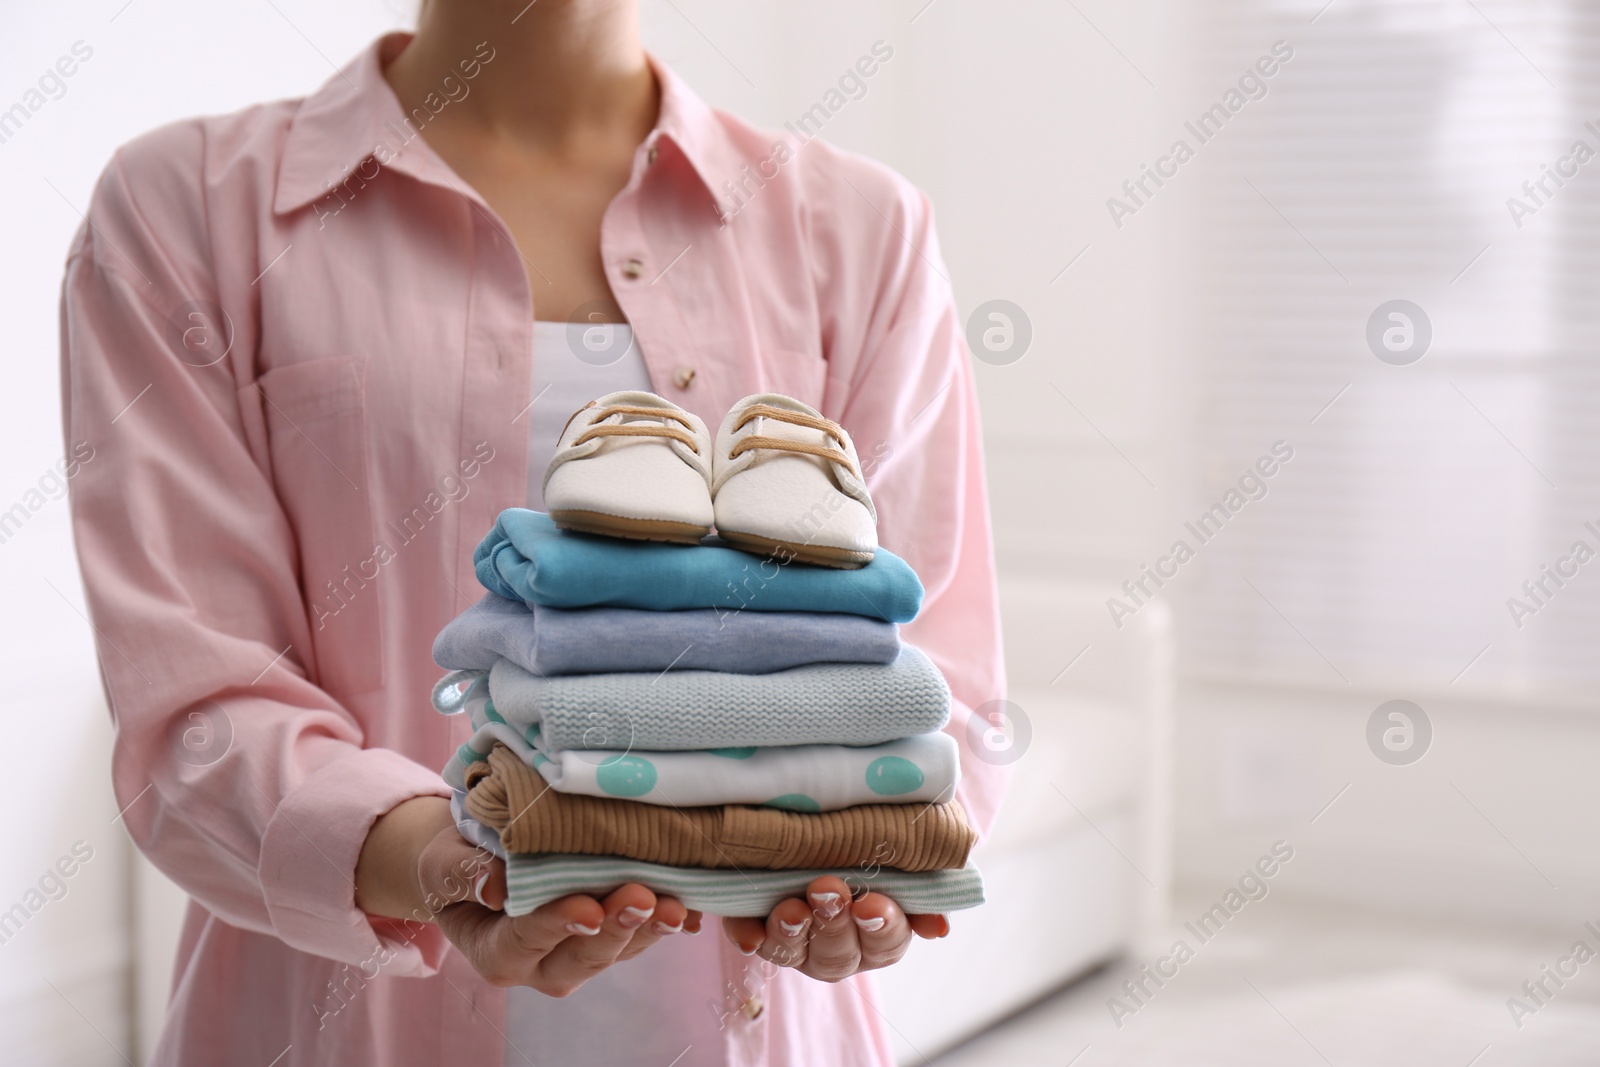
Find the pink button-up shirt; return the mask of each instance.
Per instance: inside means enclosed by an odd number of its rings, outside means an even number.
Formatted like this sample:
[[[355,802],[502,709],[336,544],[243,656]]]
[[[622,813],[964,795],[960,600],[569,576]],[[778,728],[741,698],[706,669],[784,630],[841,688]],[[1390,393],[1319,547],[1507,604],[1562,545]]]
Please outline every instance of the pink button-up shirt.
[[[74,526],[116,730],[114,788],[138,847],[192,895],[159,1063],[216,1065],[249,1054],[277,1064],[496,1065],[503,1051],[504,993],[484,983],[437,931],[366,916],[353,905],[353,868],[372,821],[409,796],[447,794],[438,773],[467,728],[429,710],[433,634],[480,595],[470,553],[501,508],[523,502],[533,319],[525,264],[494,212],[418,136],[431,114],[404,115],[380,70],[409,40],[398,34],[377,41],[312,96],[161,127],[117,151],[68,257],[63,299],[63,381],[67,446],[94,449],[71,483]],[[827,145],[761,132],[706,105],[659,63],[660,121],[636,153],[631,178],[606,211],[600,240],[608,280],[641,345],[655,389],[714,425],[733,402],[754,391],[783,391],[818,407],[855,436],[880,515],[880,540],[915,566],[928,590],[923,615],[904,630],[943,670],[959,703],[950,729],[961,737],[972,707],[1003,696],[996,596],[974,383],[924,195],[890,170]],[[868,978],[828,986],[787,970],[772,976],[727,945],[706,973],[683,974],[715,1011],[758,989],[766,1010],[728,1014],[718,1055],[732,1064],[881,1064],[890,1056]],[[964,743],[961,799],[980,831],[993,821],[1004,778]]]

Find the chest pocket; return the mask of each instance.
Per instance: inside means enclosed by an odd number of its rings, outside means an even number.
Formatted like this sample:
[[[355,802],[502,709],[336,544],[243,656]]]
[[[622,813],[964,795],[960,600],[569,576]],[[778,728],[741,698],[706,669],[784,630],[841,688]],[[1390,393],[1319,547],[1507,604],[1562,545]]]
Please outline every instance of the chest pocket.
[[[256,382],[268,431],[274,486],[296,535],[300,557],[300,578],[312,635],[319,684],[337,697],[376,689],[382,682],[381,584],[389,550],[376,546],[370,496],[365,394],[365,357],[342,356],[288,364],[268,371]]]
[[[759,387],[762,391],[778,392],[819,408],[822,404],[826,382],[828,363],[818,356],[798,350],[762,347],[759,357],[761,380]]]

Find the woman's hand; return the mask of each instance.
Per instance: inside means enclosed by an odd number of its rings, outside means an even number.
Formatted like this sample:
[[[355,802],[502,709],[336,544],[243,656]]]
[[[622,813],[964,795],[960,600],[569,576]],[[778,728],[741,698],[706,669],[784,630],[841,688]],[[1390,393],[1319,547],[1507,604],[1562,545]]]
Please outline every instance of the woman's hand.
[[[666,935],[699,932],[702,917],[671,897],[658,897],[643,885],[625,884],[601,900],[585,895],[567,896],[517,918],[502,912],[506,894],[504,862],[461,838],[450,817],[448,801],[424,796],[403,803],[374,823],[357,864],[357,904],[370,914],[434,922],[485,979],[496,986],[526,985],[555,997],[565,997],[615,962],[635,957]]]
[[[757,954],[776,965],[790,967],[819,980],[833,983],[858,972],[892,965],[903,956],[914,934],[929,939],[941,937],[950,931],[945,916],[934,914],[907,917],[887,895],[869,892],[853,903],[848,887],[839,877],[822,876],[809,883],[806,898],[789,898],[776,905],[766,920],[750,918],[723,919],[724,932],[745,954]]]

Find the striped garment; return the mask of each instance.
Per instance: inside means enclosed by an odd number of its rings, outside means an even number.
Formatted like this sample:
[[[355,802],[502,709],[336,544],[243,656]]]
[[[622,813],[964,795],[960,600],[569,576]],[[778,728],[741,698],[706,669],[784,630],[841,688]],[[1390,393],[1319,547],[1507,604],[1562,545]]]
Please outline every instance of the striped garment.
[[[680,868],[607,857],[509,855],[507,859],[508,898],[504,909],[511,915],[523,915],[547,903],[573,893],[603,894],[629,882],[638,882],[660,894],[674,896],[688,908],[712,915],[735,917],[766,917],[777,903],[789,897],[803,897],[808,883],[825,873],[842,878],[855,894],[871,890],[890,896],[907,914],[947,913],[977,907],[984,902],[981,874],[971,863],[961,869],[910,874],[881,867],[797,871],[720,870]]]

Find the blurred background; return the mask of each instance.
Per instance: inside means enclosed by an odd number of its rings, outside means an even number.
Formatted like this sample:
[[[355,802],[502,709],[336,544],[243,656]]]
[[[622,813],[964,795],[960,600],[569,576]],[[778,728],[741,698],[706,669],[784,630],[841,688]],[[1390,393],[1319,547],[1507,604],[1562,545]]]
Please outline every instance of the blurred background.
[[[1600,363],[1600,296],[1600,9],[1579,0],[858,1],[759,6],[716,0],[643,0],[647,44],[713,103],[775,128],[811,109],[880,41],[893,57],[828,119],[823,137],[893,165],[930,194],[982,391],[1011,684],[984,743],[1016,772],[1007,810],[982,855],[993,903],[883,977],[884,1009],[905,1063],[1575,1065],[1600,1063],[1600,776]],[[116,145],[166,120],[311,92],[374,36],[411,19],[403,0],[94,0],[13,9],[0,48],[0,198],[7,207],[0,301],[9,339],[0,434],[0,650],[5,677],[11,769],[0,781],[8,828],[0,861],[0,1027],[8,1064],[136,1064],[160,1027],[182,894],[133,854],[108,783],[110,731],[68,530],[57,379],[57,301],[64,253],[97,175]]]

